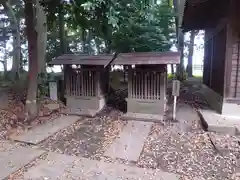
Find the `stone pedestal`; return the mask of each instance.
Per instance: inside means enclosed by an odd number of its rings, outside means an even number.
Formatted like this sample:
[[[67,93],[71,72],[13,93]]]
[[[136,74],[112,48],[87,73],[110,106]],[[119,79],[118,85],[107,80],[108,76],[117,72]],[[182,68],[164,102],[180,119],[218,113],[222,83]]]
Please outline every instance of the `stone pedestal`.
[[[67,108],[66,113],[71,114],[78,115],[91,116],[91,117],[95,116],[98,112],[102,110],[106,103],[105,100],[105,94],[107,90],[106,82],[107,83],[104,68],[90,68],[92,69],[86,68],[81,68],[75,73],[70,74],[70,77],[66,80],[68,81],[67,85],[67,94],[65,95]]]
[[[66,97],[67,101],[67,108],[66,113],[68,114],[81,115],[93,117],[94,116],[100,111],[102,110],[105,105],[105,98],[103,97],[76,97],[68,96]]]

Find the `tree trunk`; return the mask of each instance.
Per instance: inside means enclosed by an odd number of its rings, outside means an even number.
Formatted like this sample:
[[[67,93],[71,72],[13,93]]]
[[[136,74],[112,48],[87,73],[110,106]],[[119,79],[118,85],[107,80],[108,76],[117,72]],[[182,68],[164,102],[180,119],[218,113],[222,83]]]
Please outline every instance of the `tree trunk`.
[[[63,5],[64,4],[60,3],[59,8],[59,31],[60,45],[60,49],[63,55],[66,52],[67,48],[65,38],[64,22],[64,18]]]
[[[20,28],[18,23],[17,21],[16,28],[17,29],[13,35],[14,53],[13,59],[12,70],[11,70],[15,76],[16,80],[19,77],[20,67],[21,50],[21,46],[20,33]]]
[[[180,59],[180,63],[177,68],[177,75],[179,80],[183,80],[184,78],[184,34],[183,32],[179,30],[178,35],[179,33],[178,40],[178,50],[180,51],[181,55]]]
[[[92,31],[90,28],[87,33],[86,43],[87,47],[86,46],[88,54],[93,54],[94,53],[91,45],[91,42],[93,38],[92,35]]]
[[[178,13],[179,15],[178,11],[179,9],[178,4],[178,0],[173,0],[174,11],[176,15],[175,18],[176,33],[177,37],[178,37],[179,28],[179,24]]]
[[[9,2],[10,1],[3,1],[2,4],[6,12],[11,20],[12,29],[13,33],[13,59],[12,70],[11,70],[15,76],[15,78],[17,78],[19,77],[20,63],[21,49],[20,32],[19,24],[16,17],[12,7]]]
[[[5,40],[4,41],[4,58],[2,64],[3,62],[4,74],[5,75],[6,75],[7,69],[7,44]]]
[[[36,26],[37,36],[37,53],[38,55],[37,60],[39,61],[38,72],[41,73],[45,73],[46,71],[46,56],[47,38],[47,21],[45,13],[43,7],[40,5],[39,0],[37,0],[36,5],[36,12],[37,22]]]
[[[38,112],[36,97],[37,97],[38,74],[37,45],[37,32],[35,26],[36,22],[35,17],[34,6],[31,0],[25,0],[25,10],[26,30],[28,42],[29,65],[28,78],[28,84],[27,97],[25,109],[27,117],[27,120],[30,120],[36,117]]]
[[[171,64],[171,74],[174,74],[174,66],[175,65]]]
[[[194,41],[196,32],[194,30],[192,31],[191,32],[190,37],[190,41],[188,47],[188,52],[189,50],[188,57],[188,62],[187,69],[188,77],[192,77],[193,76],[192,71],[192,62],[193,58],[194,46]]]
[[[88,53],[87,42],[87,36],[86,29],[83,28],[82,31],[82,44],[83,50],[82,48],[83,52],[84,53]]]

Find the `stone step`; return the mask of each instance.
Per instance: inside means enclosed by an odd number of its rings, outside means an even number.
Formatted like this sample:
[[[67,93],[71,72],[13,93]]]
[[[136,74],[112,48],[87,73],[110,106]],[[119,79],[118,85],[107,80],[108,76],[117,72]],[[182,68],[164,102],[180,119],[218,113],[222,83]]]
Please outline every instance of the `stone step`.
[[[210,110],[199,110],[199,113],[203,122],[204,126],[206,127],[208,131],[220,133],[225,134],[235,135],[239,132],[240,128],[240,117],[239,120],[231,118],[231,117],[222,116],[214,111]]]

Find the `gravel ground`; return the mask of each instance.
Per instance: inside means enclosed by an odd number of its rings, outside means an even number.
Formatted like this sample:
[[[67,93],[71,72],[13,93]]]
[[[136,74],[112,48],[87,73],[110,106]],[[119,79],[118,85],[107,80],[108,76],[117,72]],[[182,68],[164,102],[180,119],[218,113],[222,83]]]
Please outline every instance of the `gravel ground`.
[[[198,131],[194,132],[185,132],[177,131],[177,128],[172,129],[172,126],[166,126],[158,124],[155,124],[146,142],[138,163],[138,166],[152,168],[159,168],[165,171],[176,173],[186,176],[185,178],[193,179],[195,177],[202,177],[205,179],[212,179],[223,180],[232,178],[233,173],[236,173],[237,167],[238,156],[232,153],[227,153],[229,154],[223,156],[216,151],[213,146],[211,142],[207,132],[202,132]]]
[[[125,122],[118,119],[120,111],[112,110],[111,111],[109,107],[106,111],[99,115],[94,118],[85,118],[81,121],[76,123],[69,127],[59,132],[42,143],[41,146],[47,149],[55,152],[64,153],[71,155],[81,156],[96,159],[100,158],[108,146],[118,135],[125,123]]]
[[[202,129],[200,120],[194,120],[186,122],[173,122],[169,121],[163,124],[156,124],[152,127],[152,131],[146,141],[141,155],[137,164],[138,166],[148,168],[159,168],[164,171],[181,174],[181,180],[192,180],[197,177],[200,180],[204,179],[211,180],[236,180],[240,179],[240,138],[232,136],[206,132]],[[180,97],[178,102],[190,104],[194,109],[201,108],[209,108],[208,104],[204,101],[200,91],[200,86],[192,84],[186,84],[181,89]],[[188,128],[181,128],[185,126]]]
[[[40,145],[52,151],[96,159],[101,159],[107,162],[112,162],[128,164],[132,166],[136,166],[147,168],[159,168],[167,172],[177,173],[181,175],[181,180],[240,180],[240,138],[238,137],[213,133],[205,132],[202,127],[199,119],[195,119],[185,122],[178,121],[173,123],[168,119],[164,122],[154,124],[150,133],[146,141],[138,162],[135,164],[121,160],[114,160],[107,157],[103,157],[102,155],[106,149],[118,135],[125,123],[119,119],[120,112],[108,107],[103,113],[94,118],[86,118],[51,137]],[[185,84],[181,88],[180,96],[178,102],[181,103],[186,103],[190,105],[195,109],[202,108],[209,108],[208,104],[204,100],[201,93],[201,89],[199,85],[189,84]],[[110,98],[108,104],[115,108],[125,109],[125,103],[123,100],[126,92],[121,90],[114,94],[115,98]],[[168,102],[171,104],[171,100]]]

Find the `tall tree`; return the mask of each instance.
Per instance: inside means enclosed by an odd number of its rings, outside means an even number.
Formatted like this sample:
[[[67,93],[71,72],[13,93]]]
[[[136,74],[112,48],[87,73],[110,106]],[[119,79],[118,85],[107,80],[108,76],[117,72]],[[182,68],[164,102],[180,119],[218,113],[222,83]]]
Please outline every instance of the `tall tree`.
[[[177,46],[178,50],[181,54],[180,60],[180,64],[177,67],[177,77],[179,80],[183,80],[184,78],[184,32],[183,34],[181,27],[180,29],[181,24],[179,24],[179,1],[177,0],[168,0],[171,1],[171,5],[172,3],[174,7],[175,17],[175,21],[177,36]]]
[[[60,49],[62,54],[66,52],[67,50],[65,30],[64,24],[65,26],[64,19],[64,4],[61,2],[60,1],[58,8],[59,9],[58,13],[59,27],[59,31],[60,45]]]
[[[13,7],[9,0],[2,0],[0,1],[4,8],[6,12],[6,13],[11,21],[12,30],[13,36],[13,60],[12,71],[17,79],[18,76],[19,77],[20,64],[21,52],[21,45],[20,34],[19,21],[16,17],[16,15],[13,9]]]
[[[26,110],[27,119],[32,119],[36,117],[37,115],[37,103],[36,99],[37,95],[38,77],[38,73],[39,71],[38,66],[39,62],[38,61],[37,46],[38,36],[35,25],[36,25],[36,23],[35,8],[34,10],[35,5],[32,0],[25,0],[25,11],[26,31],[28,43],[28,57],[29,61],[28,82],[28,86],[27,95],[26,106],[25,110]]]
[[[38,65],[39,71],[38,71],[39,73],[43,72],[43,74],[46,70],[46,55],[47,37],[47,22],[46,15],[42,6],[41,5],[39,0],[37,0],[36,3],[36,23],[37,39],[37,53],[38,57],[37,59],[39,62],[39,67]]]
[[[193,74],[192,69],[193,68],[192,65],[193,58],[194,48],[194,40],[197,33],[197,31],[192,30],[190,33],[190,40],[188,46],[188,60],[187,69],[188,77],[192,77],[193,76],[192,72]]]
[[[180,63],[177,68],[177,75],[179,80],[183,80],[184,78],[184,34],[180,28],[178,31],[178,49],[181,54],[180,57]]]
[[[9,25],[8,27],[9,22],[8,18],[4,17],[3,16],[0,20],[1,25],[0,29],[1,33],[0,40],[0,51],[3,53],[2,60],[0,60],[1,64],[2,63],[4,71],[4,75],[6,75],[7,69],[7,63],[9,55],[9,53],[7,49],[7,41],[9,40],[10,34],[9,29]]]

